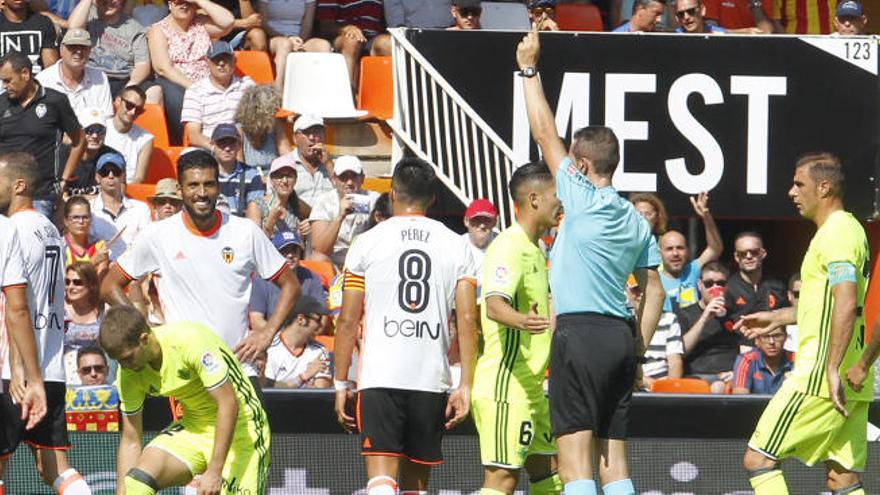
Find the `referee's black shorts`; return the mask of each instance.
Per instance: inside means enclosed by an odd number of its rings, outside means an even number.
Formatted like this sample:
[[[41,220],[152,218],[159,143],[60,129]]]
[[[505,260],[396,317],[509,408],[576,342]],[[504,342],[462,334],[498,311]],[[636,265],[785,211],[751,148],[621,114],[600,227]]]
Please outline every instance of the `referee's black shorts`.
[[[592,430],[594,436],[607,439],[625,439],[627,432],[627,418],[635,377],[637,362],[635,351],[635,327],[631,322],[623,319],[592,313],[573,313],[560,315],[557,319],[557,327],[553,335],[550,364],[549,391],[551,426],[555,436],[582,431]]]

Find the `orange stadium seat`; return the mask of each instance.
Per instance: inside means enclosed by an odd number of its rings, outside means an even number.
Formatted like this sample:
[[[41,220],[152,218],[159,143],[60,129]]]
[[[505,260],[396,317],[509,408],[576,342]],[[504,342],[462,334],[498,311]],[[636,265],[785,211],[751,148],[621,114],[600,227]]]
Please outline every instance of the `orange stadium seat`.
[[[301,260],[300,265],[308,269],[316,274],[321,279],[322,285],[327,290],[336,274],[335,268],[331,262],[327,261],[305,260]]]
[[[168,127],[163,107],[156,104],[145,104],[144,108],[145,112],[138,117],[135,121],[136,124],[154,135],[154,147],[163,148],[170,146]]]
[[[711,394],[710,384],[702,379],[686,378],[666,378],[655,381],[651,387],[651,392],[658,393],[698,394]]]
[[[595,5],[585,4],[557,4],[556,10],[555,20],[560,30],[567,31],[603,31],[604,27],[599,9]]]
[[[386,120],[393,117],[393,81],[391,57],[378,57],[368,56],[361,58],[359,91],[358,96],[358,108],[369,112],[370,117]]]
[[[236,61],[236,72],[239,76],[246,75],[250,77],[258,84],[270,84],[274,82],[273,65],[267,53],[259,51],[235,51]]]
[[[363,184],[364,189],[381,193],[389,192],[391,189],[391,179],[386,177],[366,177]]]
[[[165,148],[154,148],[148,167],[145,178],[144,183],[153,184],[164,178],[177,178],[176,167],[177,158],[184,147],[167,147]]]
[[[154,194],[156,189],[156,185],[148,183],[141,183],[137,184],[127,184],[125,187],[125,192],[127,196],[131,198],[149,203],[148,197]]]

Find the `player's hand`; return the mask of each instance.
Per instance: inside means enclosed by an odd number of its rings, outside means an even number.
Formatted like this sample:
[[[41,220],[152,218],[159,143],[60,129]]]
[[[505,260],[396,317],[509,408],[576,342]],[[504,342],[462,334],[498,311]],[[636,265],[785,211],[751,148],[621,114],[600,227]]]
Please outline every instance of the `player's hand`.
[[[828,369],[826,371],[829,388],[829,394],[833,405],[836,410],[846,417],[848,417],[848,412],[845,407],[846,403],[845,388],[842,383],[841,378],[837,369]]]
[[[448,399],[445,414],[447,421],[444,426],[447,430],[451,429],[460,423],[468,416],[470,407],[470,390],[466,387],[459,387],[451,393]]]
[[[27,383],[23,399],[20,404],[21,406],[21,419],[26,421],[25,429],[30,430],[42,420],[47,411],[45,390],[42,380],[32,380]]]
[[[263,330],[252,330],[247,333],[245,337],[235,348],[236,357],[243,363],[257,360],[259,354],[265,352],[270,344],[274,334]]]
[[[517,47],[516,58],[519,69],[522,70],[528,67],[537,67],[540,53],[540,45],[538,31],[540,28],[540,22],[533,23],[531,31],[521,40]]]
[[[210,469],[204,472],[199,476],[197,492],[198,495],[219,495],[221,488],[221,474]]]
[[[862,390],[864,381],[867,377],[868,369],[859,362],[857,362],[846,372],[847,381],[854,391],[859,392]]]
[[[528,313],[521,315],[519,328],[531,334],[539,334],[545,332],[550,326],[550,322],[549,318],[538,315],[537,303],[533,303]]]
[[[704,218],[709,214],[708,201],[709,197],[707,192],[701,192],[697,197],[691,196],[689,198],[693,208],[695,212],[699,217]]]
[[[348,388],[343,390],[337,390],[335,400],[335,410],[337,417],[337,421],[344,430],[349,433],[353,433],[357,431],[357,424],[355,418],[351,416],[347,413],[346,407],[348,403],[354,396]]]
[[[771,311],[764,311],[742,316],[734,325],[734,330],[741,332],[747,339],[753,339],[763,335],[768,334],[774,330],[783,326],[783,324],[776,321],[775,314]]]

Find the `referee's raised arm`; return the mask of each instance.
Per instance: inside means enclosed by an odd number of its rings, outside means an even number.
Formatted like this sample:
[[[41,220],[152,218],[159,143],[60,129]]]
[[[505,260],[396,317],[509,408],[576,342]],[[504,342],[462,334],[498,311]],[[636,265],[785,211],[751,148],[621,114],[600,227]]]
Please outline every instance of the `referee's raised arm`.
[[[537,76],[537,67],[540,51],[540,46],[538,30],[540,26],[534,22],[532,29],[518,45],[516,55],[517,62],[522,78],[528,118],[533,138],[538,145],[551,172],[554,176],[560,164],[567,155],[567,151],[562,140],[559,136],[554,117],[548,103],[540,80]]]

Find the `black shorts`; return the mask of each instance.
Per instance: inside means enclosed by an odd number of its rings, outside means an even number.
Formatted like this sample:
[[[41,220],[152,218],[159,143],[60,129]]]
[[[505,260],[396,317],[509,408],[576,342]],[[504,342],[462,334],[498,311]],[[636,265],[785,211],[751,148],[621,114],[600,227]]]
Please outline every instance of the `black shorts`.
[[[358,393],[356,416],[361,437],[362,455],[380,455],[405,457],[414,462],[422,464],[441,464],[443,459],[441,447],[445,421],[445,410],[448,398],[447,394],[443,393],[376,388],[363,390]]]
[[[631,399],[637,363],[635,352],[635,327],[624,319],[591,313],[563,314],[557,318],[557,327],[553,335],[550,361],[549,394],[551,425],[555,436],[581,431],[592,431],[594,436],[607,439],[626,439],[628,410]]]
[[[22,441],[35,448],[42,448],[54,450],[66,450],[71,447],[68,437],[65,410],[66,384],[61,382],[44,382],[47,404],[47,412],[43,419],[31,430],[25,430],[26,422],[21,420],[21,407],[13,403],[11,395],[7,392],[0,394],[0,421],[2,425],[0,429],[0,457],[5,457],[11,455]],[[8,390],[8,381],[4,380],[4,390]]]

